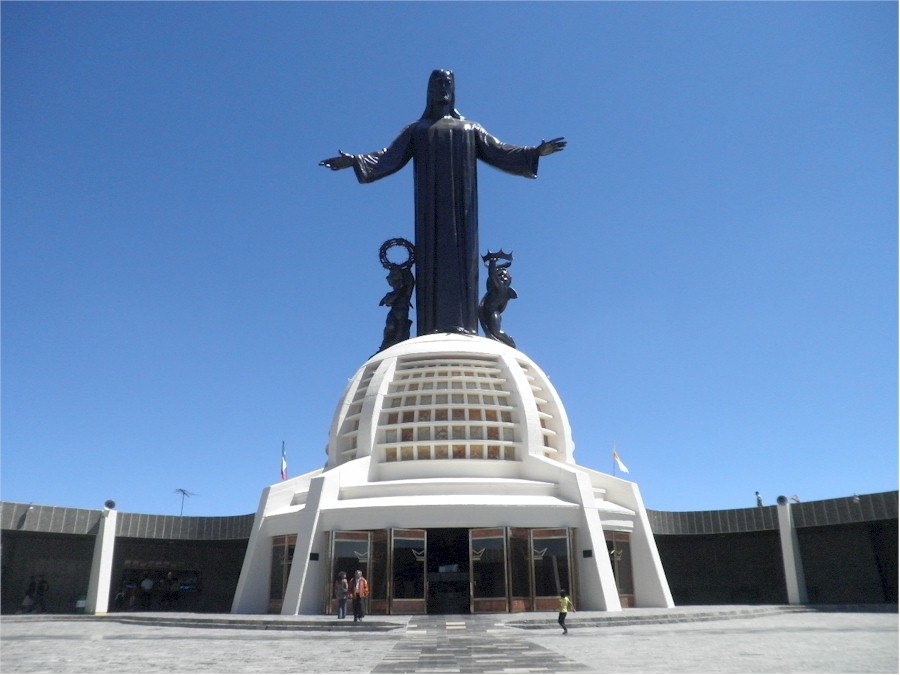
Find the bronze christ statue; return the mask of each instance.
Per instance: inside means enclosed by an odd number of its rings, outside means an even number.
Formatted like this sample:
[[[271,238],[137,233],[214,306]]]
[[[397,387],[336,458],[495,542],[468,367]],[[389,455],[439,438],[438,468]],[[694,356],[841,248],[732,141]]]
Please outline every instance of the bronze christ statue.
[[[513,175],[536,178],[539,158],[563,150],[567,142],[562,138],[544,141],[534,147],[520,147],[501,142],[477,123],[463,118],[455,108],[455,81],[452,71],[435,69],[429,78],[426,109],[420,119],[405,127],[389,147],[373,153],[356,155],[340,152],[339,156],[324,160],[319,164],[335,171],[352,167],[360,183],[371,183],[399,171],[412,159],[414,164],[415,213],[416,309],[418,335],[445,332],[478,333],[478,283],[479,263],[477,189],[477,159]]]

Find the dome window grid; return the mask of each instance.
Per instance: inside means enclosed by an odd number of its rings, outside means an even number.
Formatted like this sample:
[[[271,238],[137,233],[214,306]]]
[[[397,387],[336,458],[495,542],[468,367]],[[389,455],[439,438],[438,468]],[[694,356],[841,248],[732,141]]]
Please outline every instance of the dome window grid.
[[[383,457],[385,462],[437,459],[461,459],[516,460],[515,425],[513,421],[514,407],[508,404],[509,395],[505,388],[506,381],[493,360],[486,360],[473,366],[458,367],[443,361],[437,364],[432,361],[408,362],[400,365],[387,394],[381,425]],[[411,396],[401,395],[409,392],[429,392]]]

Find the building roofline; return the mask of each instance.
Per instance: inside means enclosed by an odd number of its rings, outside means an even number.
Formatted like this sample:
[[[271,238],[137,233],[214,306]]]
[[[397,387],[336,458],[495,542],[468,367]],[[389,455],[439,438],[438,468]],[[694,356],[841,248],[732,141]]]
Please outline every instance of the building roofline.
[[[255,514],[231,516],[177,516],[127,513],[119,512],[115,536],[125,538],[208,541],[249,539]],[[777,506],[735,509],[677,512],[647,510],[652,532],[656,535],[698,535],[740,533],[778,529]],[[885,492],[790,504],[794,527],[803,528],[842,525],[874,521],[896,520],[898,516],[898,491]],[[95,535],[103,511],[31,504],[0,502],[0,530],[57,534]]]

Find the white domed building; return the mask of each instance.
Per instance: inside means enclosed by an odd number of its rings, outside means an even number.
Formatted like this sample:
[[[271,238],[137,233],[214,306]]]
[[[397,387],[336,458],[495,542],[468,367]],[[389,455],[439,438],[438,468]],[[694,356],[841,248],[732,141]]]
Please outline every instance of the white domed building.
[[[318,614],[337,611],[331,590],[338,573],[362,570],[370,585],[369,614],[486,613],[556,610],[560,590],[568,590],[578,609],[615,611],[625,607],[672,607],[673,603],[637,484],[576,465],[572,435],[563,403],[547,376],[526,354],[494,340],[472,335],[441,333],[406,340],[373,356],[357,372],[339,403],[330,432],[325,468],[267,487],[261,498],[232,607],[234,613]]]

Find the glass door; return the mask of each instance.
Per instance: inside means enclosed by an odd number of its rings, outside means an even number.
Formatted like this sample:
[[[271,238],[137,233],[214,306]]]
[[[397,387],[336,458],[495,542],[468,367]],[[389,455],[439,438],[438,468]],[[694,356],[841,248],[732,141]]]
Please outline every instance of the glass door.
[[[371,584],[369,568],[371,544],[370,539],[370,533],[365,531],[334,531],[332,537],[331,564],[331,574],[327,582],[327,592],[326,612],[330,614],[337,614],[337,602],[334,592],[334,583],[340,572],[345,572],[348,582],[354,578],[356,570],[361,570],[364,576]]]
[[[508,585],[506,576],[507,562],[505,528],[470,529],[470,574],[472,593],[472,613],[500,613],[508,611],[507,590]]]
[[[391,589],[391,614],[424,614],[426,610],[426,573],[427,531],[412,529],[393,529],[392,534],[392,561],[393,569]]]
[[[626,532],[619,532],[613,531],[608,533],[607,544],[621,606],[625,608],[634,606],[634,587],[630,546],[630,534]]]
[[[296,542],[296,535],[273,536],[272,543],[272,555],[270,575],[268,613],[273,614],[279,614],[282,608]]]
[[[508,528],[508,569],[510,612],[525,612],[532,611],[533,605],[533,587],[529,529],[525,528]]]
[[[535,611],[551,611],[558,608],[559,591],[565,590],[574,598],[575,591],[571,583],[568,529],[533,529],[532,534],[532,565],[534,577],[535,599]]]

